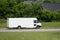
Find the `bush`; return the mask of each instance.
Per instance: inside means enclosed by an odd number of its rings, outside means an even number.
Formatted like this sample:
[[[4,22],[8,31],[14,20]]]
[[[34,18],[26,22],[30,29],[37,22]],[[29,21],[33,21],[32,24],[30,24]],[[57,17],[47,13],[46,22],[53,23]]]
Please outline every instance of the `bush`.
[[[41,16],[41,20],[48,22],[52,21],[53,20],[53,16],[52,12],[51,12],[48,10],[42,10]]]
[[[55,11],[54,14],[54,20],[56,21],[60,21],[60,11]]]
[[[42,2],[47,3],[56,3],[56,0],[45,0]]]

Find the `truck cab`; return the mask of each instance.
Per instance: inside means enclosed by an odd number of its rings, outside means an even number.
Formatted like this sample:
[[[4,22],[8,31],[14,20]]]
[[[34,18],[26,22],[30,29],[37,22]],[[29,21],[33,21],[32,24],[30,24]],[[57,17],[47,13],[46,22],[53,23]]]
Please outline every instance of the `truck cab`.
[[[36,26],[36,28],[40,28],[42,26],[41,22],[40,24],[37,20],[34,20],[34,26]]]

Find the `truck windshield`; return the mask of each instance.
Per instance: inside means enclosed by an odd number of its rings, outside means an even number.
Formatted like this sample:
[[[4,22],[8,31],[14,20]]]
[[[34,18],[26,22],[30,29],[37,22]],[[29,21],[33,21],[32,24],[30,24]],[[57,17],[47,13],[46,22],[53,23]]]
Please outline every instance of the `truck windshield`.
[[[38,23],[38,21],[36,20],[34,20],[34,23]]]

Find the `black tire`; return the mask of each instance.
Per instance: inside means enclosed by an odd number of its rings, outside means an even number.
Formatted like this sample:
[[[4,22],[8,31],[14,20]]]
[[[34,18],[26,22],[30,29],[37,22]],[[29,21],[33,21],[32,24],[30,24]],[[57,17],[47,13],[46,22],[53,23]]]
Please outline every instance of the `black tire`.
[[[42,26],[37,25],[36,29],[37,28],[38,29]]]
[[[18,29],[21,29],[21,26],[18,26]]]

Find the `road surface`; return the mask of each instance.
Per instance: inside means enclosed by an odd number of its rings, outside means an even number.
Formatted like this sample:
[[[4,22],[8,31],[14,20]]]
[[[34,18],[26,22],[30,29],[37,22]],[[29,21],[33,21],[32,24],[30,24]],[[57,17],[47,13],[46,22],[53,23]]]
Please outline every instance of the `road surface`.
[[[60,31],[60,29],[0,29],[0,32],[45,32],[56,31]]]

